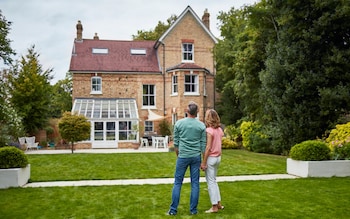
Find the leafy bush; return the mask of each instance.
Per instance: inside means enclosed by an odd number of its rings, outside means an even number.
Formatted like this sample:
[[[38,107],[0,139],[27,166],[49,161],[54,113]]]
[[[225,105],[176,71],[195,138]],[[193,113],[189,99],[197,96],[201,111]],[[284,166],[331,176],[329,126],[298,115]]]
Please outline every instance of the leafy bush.
[[[334,148],[334,151],[332,151],[332,158],[336,160],[350,160],[350,144],[349,142],[347,143],[343,144],[345,145],[340,145]]]
[[[330,150],[326,143],[318,140],[310,140],[294,145],[291,149],[290,153],[290,157],[295,160],[312,161],[316,161],[329,160],[330,158]]]
[[[340,147],[346,143],[350,142],[350,122],[349,122],[345,124],[338,124],[335,129],[332,129],[326,141],[331,149],[333,152],[336,147]]]
[[[24,152],[17,148],[12,146],[8,146],[0,148],[0,169],[18,168],[22,168],[27,166],[28,164],[28,158],[26,154],[24,154]]]
[[[271,143],[267,135],[263,133],[263,130],[261,125],[255,122],[247,121],[249,122],[245,121],[241,124],[240,128],[243,141],[242,140],[243,145],[247,150],[257,152],[271,153],[273,151],[271,148]]]
[[[234,141],[228,138],[224,137],[222,139],[222,149],[238,149],[239,147],[239,145]]]

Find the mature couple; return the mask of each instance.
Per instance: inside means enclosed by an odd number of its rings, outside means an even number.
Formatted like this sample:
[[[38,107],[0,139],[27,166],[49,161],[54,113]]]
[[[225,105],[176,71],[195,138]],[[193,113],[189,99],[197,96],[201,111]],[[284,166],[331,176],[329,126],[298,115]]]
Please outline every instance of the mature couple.
[[[175,175],[175,179],[172,191],[172,201],[168,215],[176,215],[179,202],[181,189],[185,173],[188,167],[190,168],[191,185],[190,206],[190,214],[198,214],[197,208],[200,188],[199,186],[200,170],[201,168],[205,172],[209,195],[212,206],[206,213],[214,213],[225,207],[221,205],[221,200],[220,191],[216,179],[217,172],[221,159],[221,141],[224,133],[220,127],[220,119],[216,111],[212,109],[206,111],[205,118],[205,125],[196,118],[198,111],[198,106],[195,102],[190,102],[187,108],[187,117],[176,122],[174,129],[174,146],[177,157]],[[200,158],[203,153],[203,160]]]

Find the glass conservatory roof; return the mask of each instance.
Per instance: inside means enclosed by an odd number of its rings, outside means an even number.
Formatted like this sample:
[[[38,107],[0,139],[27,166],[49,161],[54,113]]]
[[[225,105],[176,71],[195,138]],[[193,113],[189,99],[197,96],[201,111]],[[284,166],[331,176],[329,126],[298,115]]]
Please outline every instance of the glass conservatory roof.
[[[87,118],[96,119],[138,119],[138,114],[137,107],[135,99],[113,98],[94,99],[82,98],[77,98],[74,102],[72,112],[77,112],[78,114],[86,116]]]

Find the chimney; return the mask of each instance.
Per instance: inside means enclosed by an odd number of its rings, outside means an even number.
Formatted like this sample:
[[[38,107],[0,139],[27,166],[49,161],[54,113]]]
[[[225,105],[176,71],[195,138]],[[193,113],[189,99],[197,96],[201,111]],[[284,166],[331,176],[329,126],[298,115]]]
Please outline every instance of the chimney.
[[[205,9],[204,13],[202,17],[202,21],[207,28],[209,31],[210,29],[210,22],[209,18],[210,14],[209,15],[208,9]]]
[[[78,20],[78,24],[76,26],[77,32],[77,36],[76,40],[78,41],[82,41],[82,37],[83,27],[80,20]]]
[[[98,34],[96,32],[93,38],[95,40],[99,40]]]

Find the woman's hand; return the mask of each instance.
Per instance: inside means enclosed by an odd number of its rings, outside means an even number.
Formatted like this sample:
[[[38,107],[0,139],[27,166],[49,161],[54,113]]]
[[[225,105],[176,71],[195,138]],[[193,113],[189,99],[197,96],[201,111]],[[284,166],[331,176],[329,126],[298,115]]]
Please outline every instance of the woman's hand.
[[[207,168],[207,164],[201,163],[201,168],[200,166],[201,170],[205,171]]]

